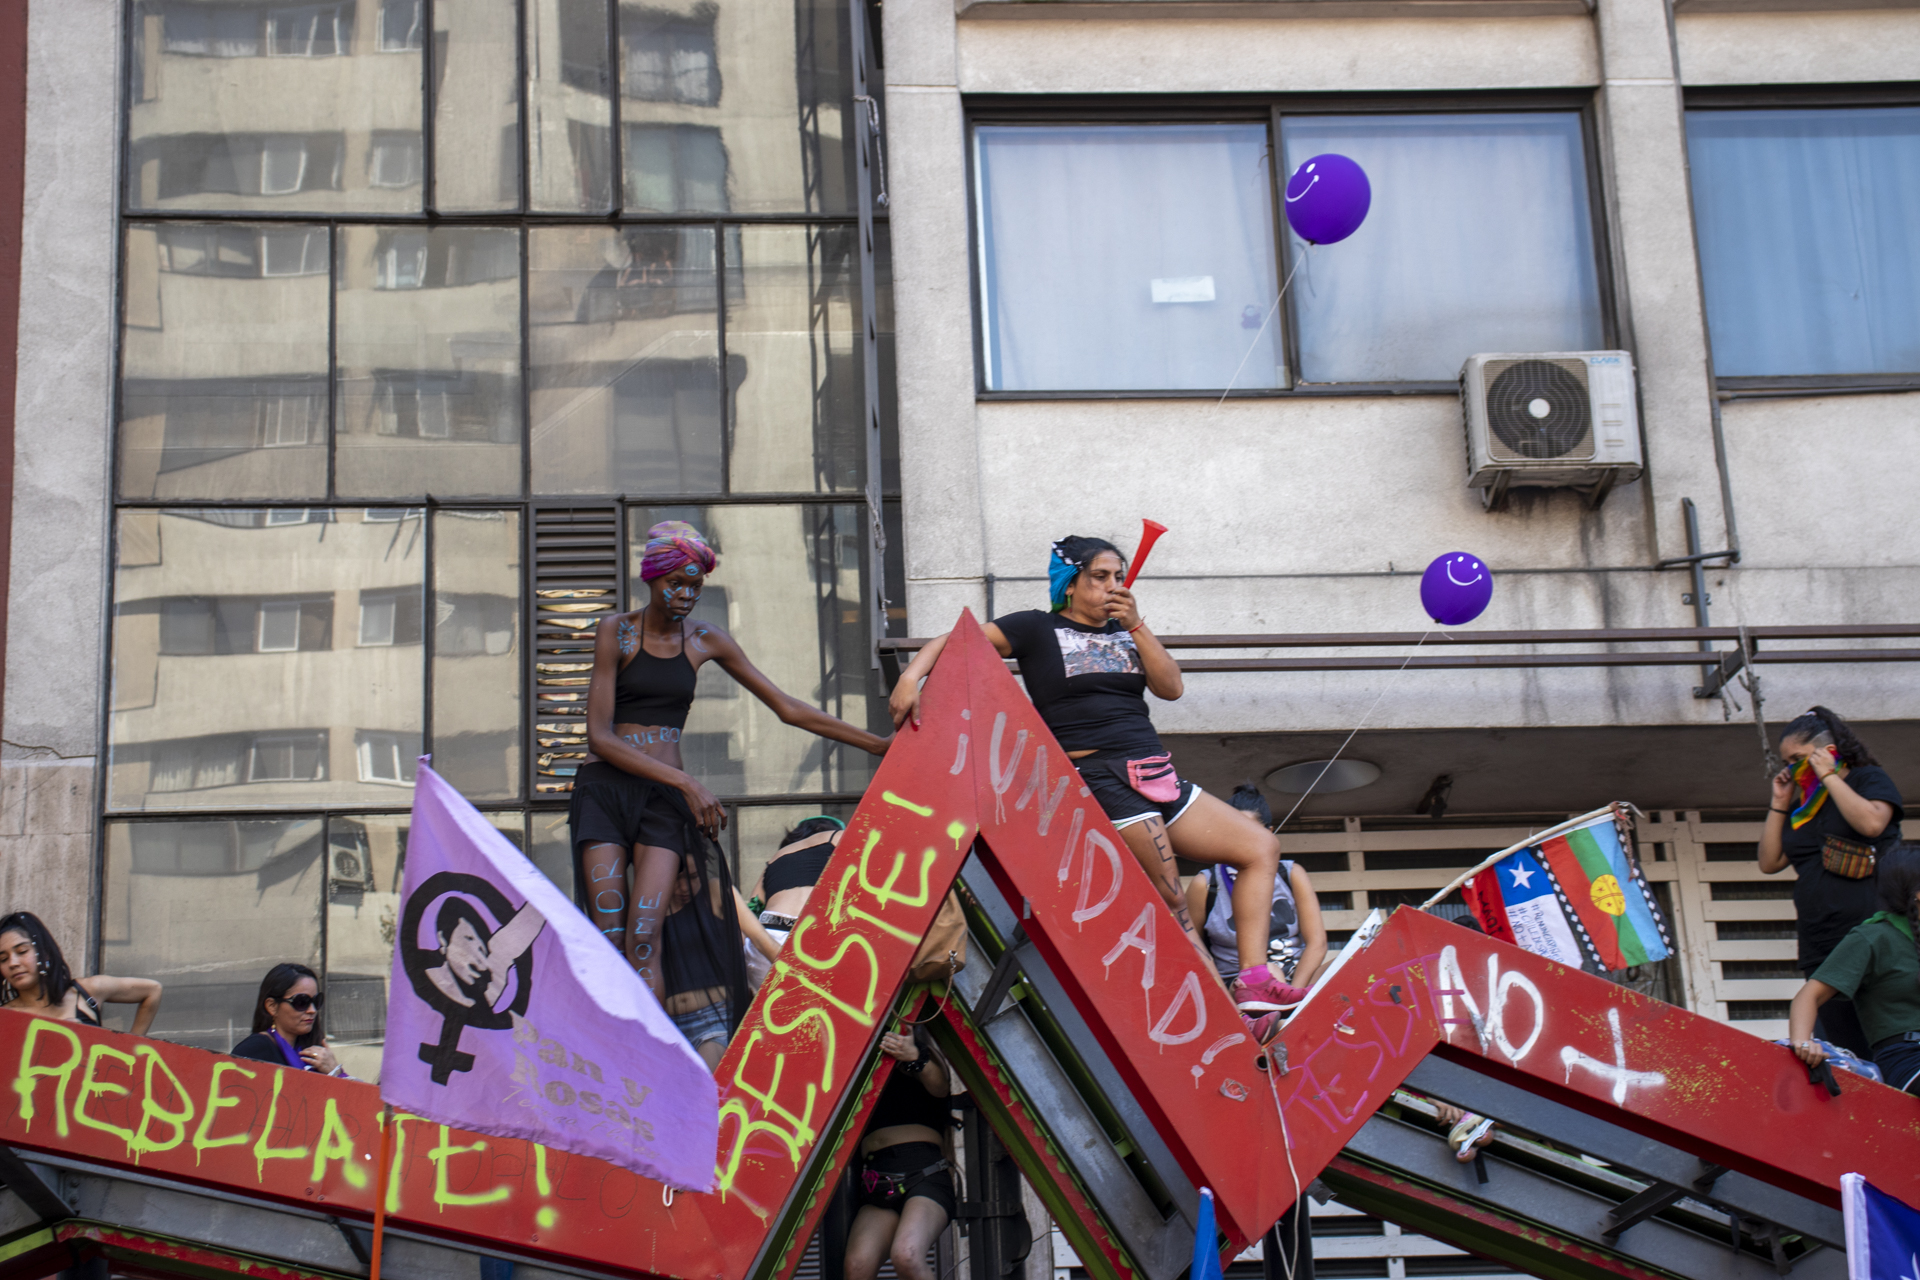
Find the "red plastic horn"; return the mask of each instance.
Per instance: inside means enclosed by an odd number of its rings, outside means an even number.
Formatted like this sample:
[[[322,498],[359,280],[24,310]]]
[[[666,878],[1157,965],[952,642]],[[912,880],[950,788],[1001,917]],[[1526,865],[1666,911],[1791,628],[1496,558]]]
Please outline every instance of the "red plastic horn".
[[[1151,550],[1160,536],[1168,532],[1167,527],[1151,519],[1143,519],[1143,532],[1141,540],[1123,585],[1125,589],[1131,589]]]

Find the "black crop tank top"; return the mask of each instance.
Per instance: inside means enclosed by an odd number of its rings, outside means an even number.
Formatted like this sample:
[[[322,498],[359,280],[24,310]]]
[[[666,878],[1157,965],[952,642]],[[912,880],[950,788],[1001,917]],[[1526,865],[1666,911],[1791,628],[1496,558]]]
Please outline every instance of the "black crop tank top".
[[[870,1133],[886,1128],[903,1125],[922,1125],[941,1133],[951,1124],[952,1099],[937,1097],[928,1091],[918,1073],[910,1074],[900,1069],[897,1062],[871,1114],[866,1131]]]
[[[661,726],[683,729],[695,694],[698,676],[686,652],[684,626],[680,653],[670,658],[658,658],[648,653],[643,644],[634,656],[616,675],[614,723]]]

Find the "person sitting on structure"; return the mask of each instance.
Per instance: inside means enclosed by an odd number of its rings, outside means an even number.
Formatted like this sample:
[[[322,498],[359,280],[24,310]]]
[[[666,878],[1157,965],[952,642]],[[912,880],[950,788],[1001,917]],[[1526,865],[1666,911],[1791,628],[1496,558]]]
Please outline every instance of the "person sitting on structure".
[[[322,1024],[324,998],[316,973],[305,965],[289,962],[274,966],[263,979],[254,1007],[251,1034],[233,1046],[231,1055],[277,1066],[348,1077],[327,1043]]]
[[[1790,1007],[1789,1046],[1810,1067],[1817,1067],[1828,1055],[1813,1035],[1818,1011],[1837,996],[1852,1000],[1884,1083],[1920,1096],[1920,929],[1920,847],[1902,843],[1878,861],[1878,895],[1881,908],[1846,935],[1795,996]]]
[[[58,1020],[98,1027],[102,1025],[101,1003],[137,1004],[131,1027],[131,1034],[145,1036],[156,1017],[164,987],[156,980],[96,974],[83,980],[73,977],[57,943],[41,920],[31,912],[19,911],[0,920],[0,1007]]]
[[[1190,938],[1206,953],[1181,887],[1175,857],[1233,867],[1237,877],[1230,896],[1239,968],[1231,983],[1233,998],[1248,1022],[1303,999],[1305,993],[1284,983],[1267,965],[1269,921],[1280,854],[1278,839],[1244,814],[1178,776],[1149,716],[1145,694],[1175,701],[1185,691],[1180,668],[1140,616],[1134,594],[1124,586],[1125,561],[1113,543],[1074,535],[1053,544],[1049,569],[1050,611],[1031,610],[1002,616],[981,629],[998,654],[1016,659],[1035,708]],[[917,720],[921,683],[943,651],[948,637],[942,636],[924,647],[902,674],[889,699],[895,725]]]
[[[929,1248],[956,1214],[957,1202],[950,1148],[952,1074],[924,1026],[914,1025],[910,1034],[885,1033],[880,1049],[896,1062],[871,1115],[861,1142],[858,1208],[848,1233],[845,1256],[845,1280],[873,1280],[889,1257],[902,1280],[937,1280],[926,1259]]]
[[[1904,801],[1893,781],[1843,719],[1826,707],[1816,706],[1787,724],[1780,741],[1780,754],[1787,765],[1772,778],[1770,808],[1758,847],[1758,865],[1763,874],[1777,874],[1791,866],[1795,872],[1794,896],[1798,935],[1798,966],[1803,977],[1811,976],[1852,928],[1878,909],[1873,861],[1901,838],[1897,819]],[[1819,1036],[1862,1057],[1871,1056],[1871,1044],[1849,999],[1833,997],[1819,1009]]]
[[[1286,982],[1307,988],[1327,958],[1327,940],[1317,898],[1304,868],[1284,858],[1273,882],[1267,961]],[[1231,904],[1236,876],[1232,866],[1223,865],[1204,870],[1187,882],[1186,897],[1190,917],[1198,921],[1210,957],[1223,982],[1232,984],[1242,966]],[[1272,827],[1272,812],[1256,784],[1249,781],[1237,785],[1228,803],[1249,815],[1265,829]],[[1267,1014],[1256,1020],[1256,1030],[1264,1039],[1278,1021],[1276,1014]]]

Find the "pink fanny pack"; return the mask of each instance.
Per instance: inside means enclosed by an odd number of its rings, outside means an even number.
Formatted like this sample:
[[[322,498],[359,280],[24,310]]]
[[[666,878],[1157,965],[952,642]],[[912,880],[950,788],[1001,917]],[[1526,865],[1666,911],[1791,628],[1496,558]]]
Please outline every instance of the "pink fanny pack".
[[[1126,766],[1126,781],[1130,787],[1145,798],[1159,804],[1173,803],[1180,797],[1180,782],[1169,753],[1136,760],[1128,760]]]

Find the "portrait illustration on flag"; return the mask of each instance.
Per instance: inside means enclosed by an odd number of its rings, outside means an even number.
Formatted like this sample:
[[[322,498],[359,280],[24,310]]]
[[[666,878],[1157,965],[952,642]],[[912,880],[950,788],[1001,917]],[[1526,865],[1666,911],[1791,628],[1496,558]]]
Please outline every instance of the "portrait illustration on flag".
[[[402,879],[380,1087],[383,1100],[414,1115],[473,1132],[516,1137],[614,1163],[682,1189],[711,1190],[719,1124],[716,1092],[708,1069],[634,970],[554,884],[424,761],[418,771]]]
[[[1616,803],[1535,836],[1528,843],[1498,853],[1469,872],[1458,885],[1470,912],[1487,934],[1569,966],[1605,973],[1663,960],[1673,952],[1667,923],[1635,857],[1630,805]]]

